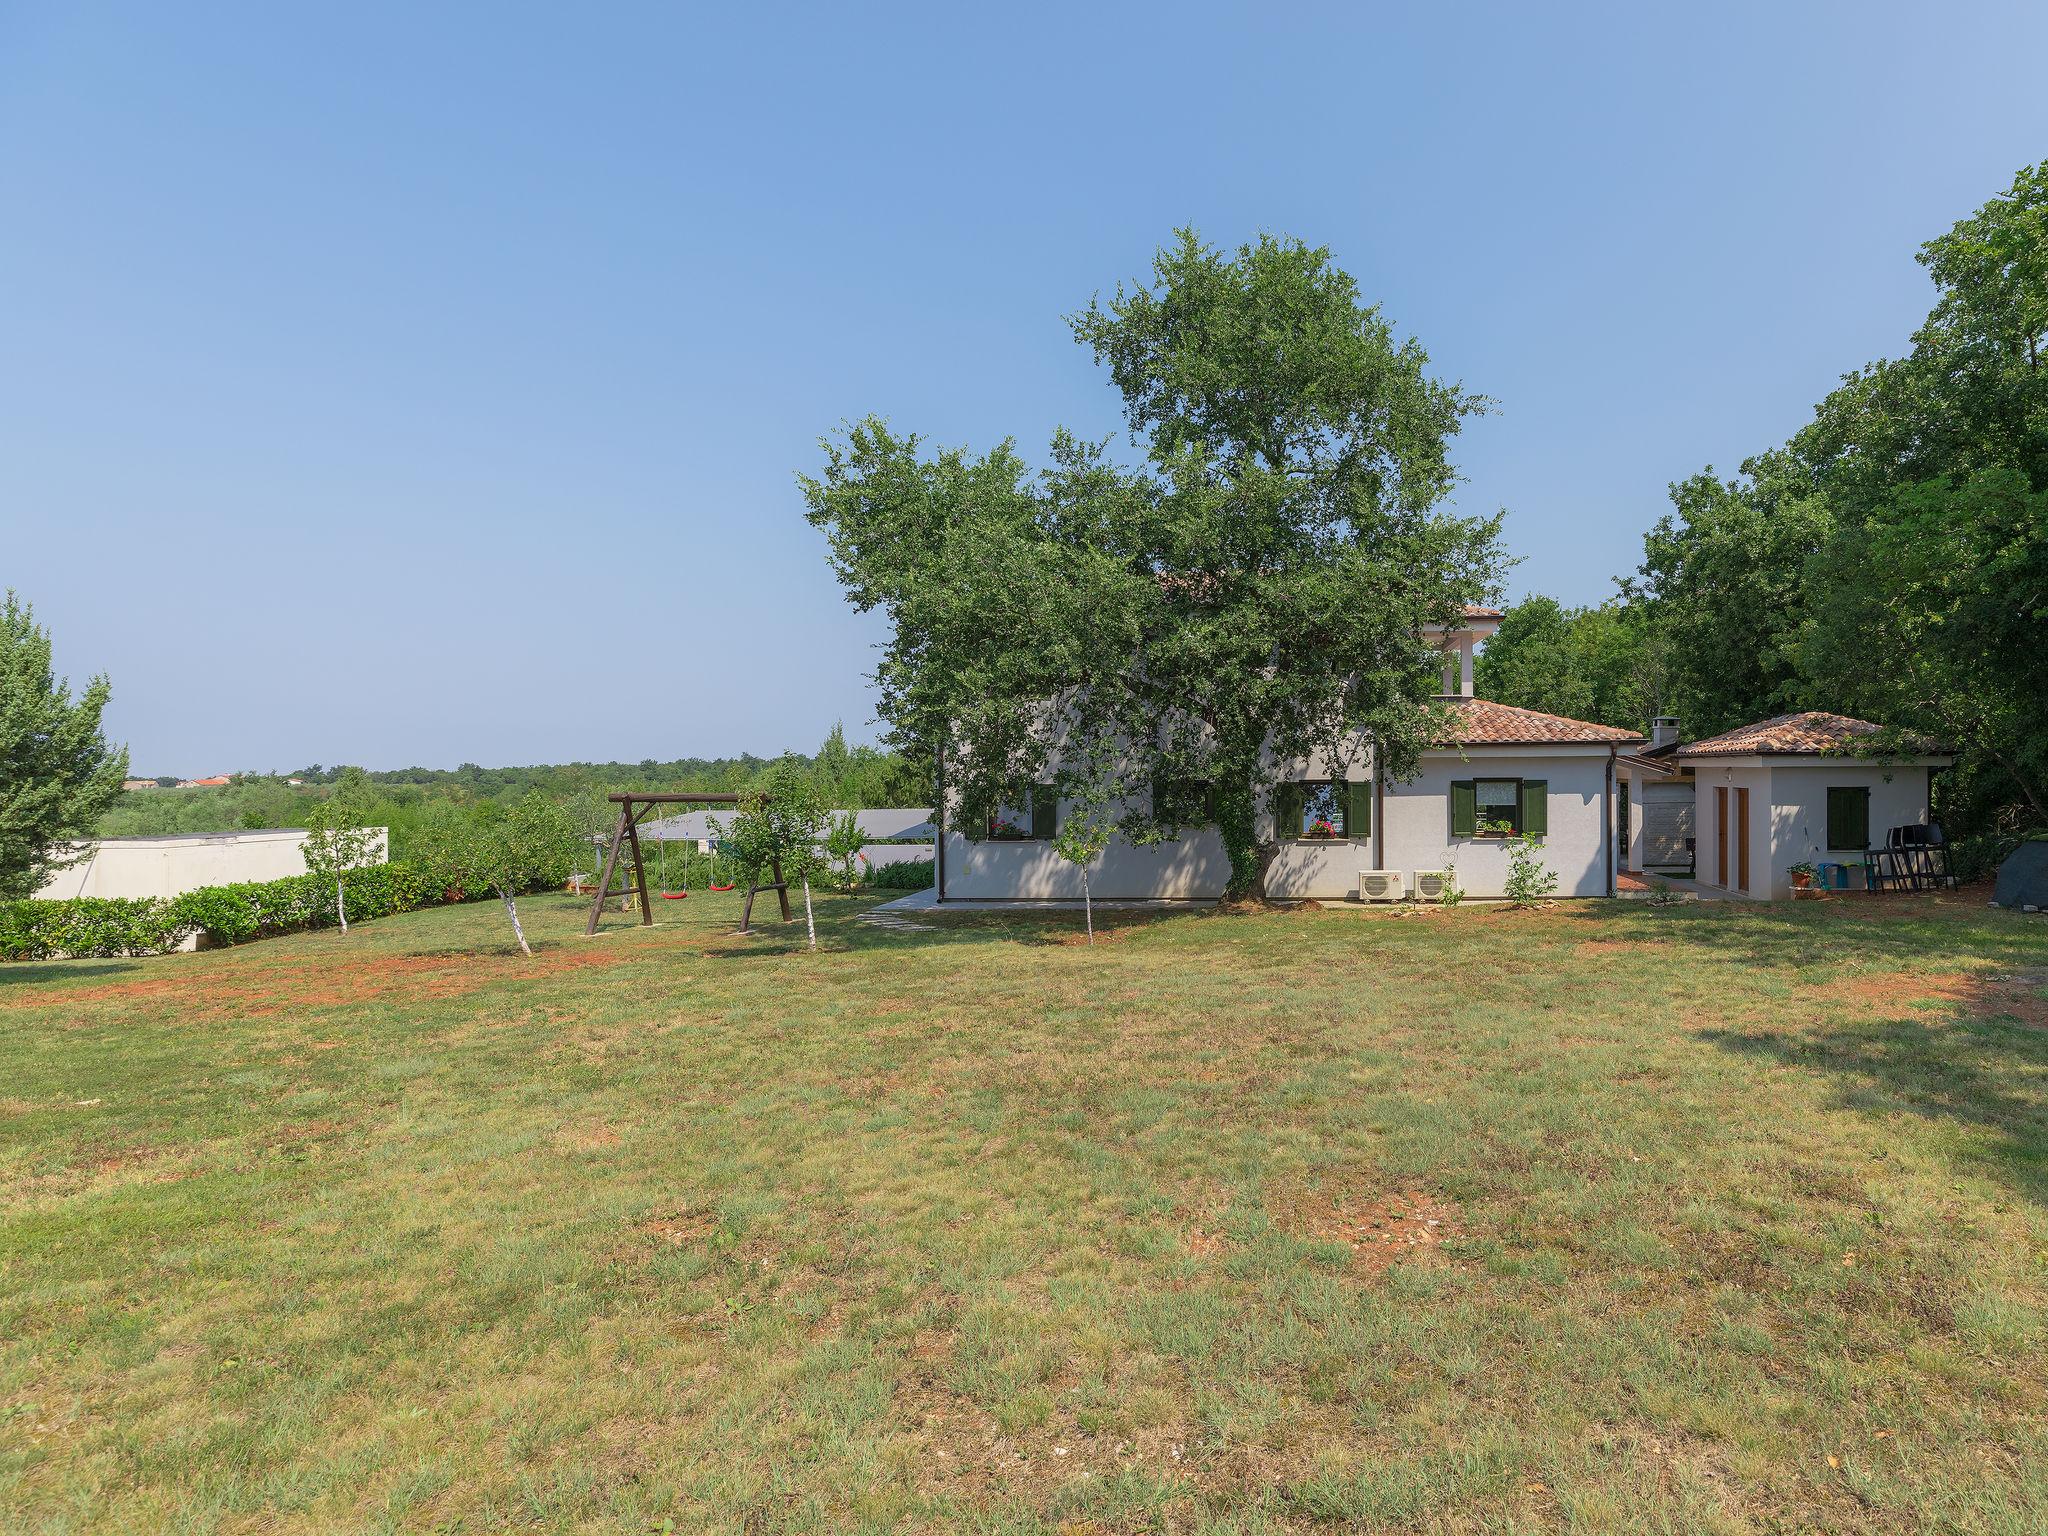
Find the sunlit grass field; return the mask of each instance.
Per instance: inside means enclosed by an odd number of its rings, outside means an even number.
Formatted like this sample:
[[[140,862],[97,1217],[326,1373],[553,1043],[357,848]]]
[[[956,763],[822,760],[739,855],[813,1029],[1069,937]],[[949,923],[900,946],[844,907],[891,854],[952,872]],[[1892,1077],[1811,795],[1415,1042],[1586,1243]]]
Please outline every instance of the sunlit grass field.
[[[518,956],[495,906],[444,909],[212,954],[0,967],[0,1528],[10,1532],[660,1532],[1931,1531],[2040,1533],[2048,1512],[2048,926],[1962,896],[1759,909],[1566,903],[1544,912],[1115,914],[1102,944],[1080,945],[1077,915],[937,916],[910,930],[861,922],[870,900],[822,898],[815,955],[796,924],[736,937],[737,897],[696,896],[588,941],[567,897],[529,903],[536,958]]]

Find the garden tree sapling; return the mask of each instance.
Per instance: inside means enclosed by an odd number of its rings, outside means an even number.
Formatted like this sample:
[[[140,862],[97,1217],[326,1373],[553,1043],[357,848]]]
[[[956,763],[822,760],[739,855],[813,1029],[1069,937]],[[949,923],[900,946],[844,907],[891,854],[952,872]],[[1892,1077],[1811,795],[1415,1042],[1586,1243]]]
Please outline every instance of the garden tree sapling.
[[[517,911],[516,898],[523,891],[559,884],[565,879],[575,852],[577,832],[570,815],[557,803],[538,790],[531,791],[509,812],[473,821],[467,845],[467,872],[499,894],[521,952],[532,955]]]
[[[1060,809],[1052,844],[1055,854],[1079,870],[1083,888],[1085,923],[1089,945],[1093,944],[1091,867],[1101,856],[1116,832],[1116,822],[1110,808],[1116,792],[1112,779],[1098,768],[1071,775],[1066,781],[1069,802]]]
[[[1542,859],[1542,837],[1520,833],[1509,840],[1510,867],[1503,892],[1513,905],[1520,907],[1533,906],[1553,896],[1558,884],[1558,875]]]
[[[819,842],[824,835],[827,814],[819,802],[814,781],[799,759],[784,757],[769,770],[764,791],[744,799],[730,822],[710,821],[722,851],[730,856],[752,884],[760,884],[761,871],[779,866],[783,881],[802,880],[809,947],[817,949],[810,883],[811,875],[824,866]]]
[[[861,882],[860,864],[866,839],[853,812],[846,812],[831,818],[823,843],[824,852],[837,874],[842,888],[849,891],[856,889]]]
[[[316,805],[308,814],[307,835],[300,850],[308,872],[334,885],[339,926],[344,936],[348,931],[345,886],[349,872],[376,862],[380,849],[378,830],[363,826],[353,804],[338,795]]]
[[[91,845],[69,848],[71,842],[90,838],[101,815],[119,798],[129,765],[126,750],[110,746],[101,731],[101,716],[111,691],[105,675],[95,676],[74,703],[68,682],[54,676],[50,635],[34,623],[33,611],[10,590],[0,605],[0,900],[31,898],[51,874],[90,856]]]
[[[828,534],[834,565],[855,606],[887,612],[893,632],[876,677],[894,743],[915,762],[944,751],[946,776],[973,821],[1052,777],[1054,728],[1122,743],[1123,829],[1175,833],[1188,820],[1147,810],[1151,783],[1200,784],[1231,861],[1230,894],[1260,896],[1277,843],[1263,814],[1274,785],[1303,757],[1345,760],[1369,737],[1379,773],[1409,775],[1447,722],[1437,696],[1441,659],[1424,638],[1497,585],[1499,518],[1459,518],[1438,509],[1454,482],[1448,441],[1484,401],[1427,375],[1424,351],[1393,333],[1324,250],[1269,236],[1226,255],[1184,230],[1155,260],[1155,281],[1071,317],[1074,334],[1110,370],[1146,464],[1129,471],[1097,444],[1056,434],[1048,468],[1035,475],[1007,442],[978,459],[954,448],[933,454],[872,418],[825,444],[825,468],[801,481],[811,521]]]

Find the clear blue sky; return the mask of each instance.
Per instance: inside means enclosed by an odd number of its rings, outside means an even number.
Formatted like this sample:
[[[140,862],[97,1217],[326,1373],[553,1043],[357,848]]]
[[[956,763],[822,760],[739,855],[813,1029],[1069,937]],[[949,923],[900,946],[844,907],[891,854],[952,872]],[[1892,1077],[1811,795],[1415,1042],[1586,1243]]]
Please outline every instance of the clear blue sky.
[[[1445,374],[1500,402],[1460,443],[1463,508],[1507,508],[1521,591],[1594,602],[1634,563],[1670,480],[1783,440],[1843,370],[1903,349],[1932,292],[1911,253],[2048,152],[2048,97],[2031,84],[2048,43],[2048,6],[1049,6],[824,7],[771,20],[754,7],[0,4],[0,580],[36,603],[72,676],[113,675],[112,727],[143,771],[187,774],[353,761],[377,767],[810,750],[835,718],[871,740],[874,624],[847,611],[791,482],[835,423],[873,411],[942,442],[1043,444],[1057,423],[1096,435],[1117,427],[1116,400],[1060,317],[1145,266],[1176,223],[1233,244],[1263,228],[1325,244]],[[590,638],[620,555],[657,584]]]

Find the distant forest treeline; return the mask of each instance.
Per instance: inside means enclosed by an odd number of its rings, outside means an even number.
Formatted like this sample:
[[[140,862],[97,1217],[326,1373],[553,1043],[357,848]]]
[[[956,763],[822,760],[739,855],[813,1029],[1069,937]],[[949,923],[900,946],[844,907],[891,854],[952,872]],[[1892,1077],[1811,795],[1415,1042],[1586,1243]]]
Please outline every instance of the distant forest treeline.
[[[380,771],[313,765],[288,774],[239,773],[224,787],[127,790],[101,820],[97,832],[107,838],[305,826],[311,808],[343,792],[365,824],[390,827],[395,857],[428,828],[453,817],[499,815],[534,789],[566,806],[581,826],[593,833],[608,825],[613,811],[604,797],[619,791],[742,792],[760,786],[774,760],[747,754],[734,757],[486,768],[470,763],[451,770],[416,768]],[[810,773],[825,804],[842,810],[932,804],[931,765],[915,765],[898,752],[864,746],[850,747],[836,724],[815,755],[792,754]]]

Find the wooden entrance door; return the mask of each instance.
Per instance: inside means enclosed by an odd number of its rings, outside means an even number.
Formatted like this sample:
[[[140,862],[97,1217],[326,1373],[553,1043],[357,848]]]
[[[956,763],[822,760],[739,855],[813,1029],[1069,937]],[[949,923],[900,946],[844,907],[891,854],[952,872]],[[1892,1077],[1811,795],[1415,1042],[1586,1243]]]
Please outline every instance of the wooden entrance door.
[[[1725,888],[1728,882],[1728,794],[1726,786],[1715,786],[1715,801],[1716,883]]]
[[[1735,794],[1735,802],[1738,888],[1746,893],[1750,891],[1750,828],[1749,805],[1750,790],[1746,787],[1737,787]]]

